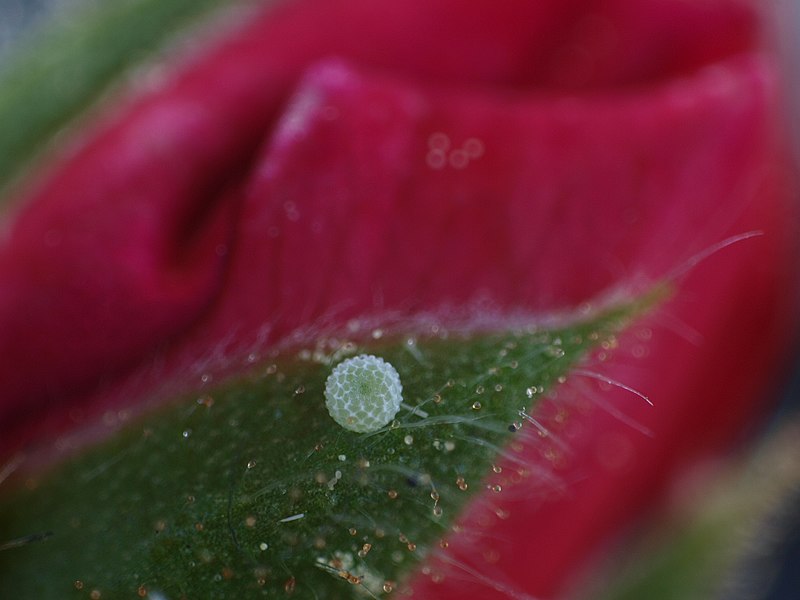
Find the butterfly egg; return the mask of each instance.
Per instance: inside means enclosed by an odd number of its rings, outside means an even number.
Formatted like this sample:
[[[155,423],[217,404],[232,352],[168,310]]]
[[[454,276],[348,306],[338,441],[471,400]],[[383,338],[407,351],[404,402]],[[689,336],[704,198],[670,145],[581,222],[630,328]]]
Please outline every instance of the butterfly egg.
[[[345,429],[361,433],[376,431],[389,423],[398,412],[402,402],[402,386],[399,375],[392,365],[381,358],[371,355],[360,355],[345,360],[337,365],[326,380],[325,390],[326,406],[332,418]]]

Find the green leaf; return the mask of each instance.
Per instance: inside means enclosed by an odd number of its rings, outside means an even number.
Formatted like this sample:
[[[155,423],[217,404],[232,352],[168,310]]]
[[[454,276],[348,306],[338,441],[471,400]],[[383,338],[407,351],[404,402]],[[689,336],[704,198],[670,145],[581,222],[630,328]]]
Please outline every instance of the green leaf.
[[[179,401],[126,427],[113,439],[30,481],[0,503],[0,542],[8,540],[0,554],[0,598],[86,598],[95,590],[104,598],[123,598],[157,592],[168,598],[283,597],[289,589],[304,598],[378,597],[401,586],[404,577],[448,536],[454,520],[469,499],[489,485],[492,493],[503,494],[502,484],[485,479],[499,460],[510,466],[502,476],[514,480],[532,476],[513,443],[533,403],[593,347],[614,335],[660,295],[656,294],[566,327],[549,330],[521,327],[509,331],[460,333],[433,326],[412,336],[374,330],[358,342],[329,337],[319,338],[314,346],[280,354],[251,374],[209,392]],[[324,386],[333,366],[349,355],[376,354],[394,366],[402,379],[404,407],[387,426],[370,433],[356,433],[336,424],[324,407]]]
[[[148,57],[178,30],[216,6],[228,4],[219,0],[115,0],[89,3],[82,9],[55,21],[21,45],[0,70],[0,120],[3,130],[0,140],[0,191],[4,188],[65,124],[91,106],[105,89],[128,69]]]

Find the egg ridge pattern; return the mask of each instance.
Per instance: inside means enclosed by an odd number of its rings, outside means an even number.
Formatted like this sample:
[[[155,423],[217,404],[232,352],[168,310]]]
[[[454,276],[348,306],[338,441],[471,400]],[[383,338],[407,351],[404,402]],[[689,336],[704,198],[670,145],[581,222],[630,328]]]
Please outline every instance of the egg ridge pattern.
[[[336,366],[326,380],[325,389],[326,407],[331,417],[345,429],[360,433],[365,433],[377,431],[389,423],[399,411],[402,401],[402,386],[398,372],[392,365],[381,358],[371,355],[359,355],[343,361]]]

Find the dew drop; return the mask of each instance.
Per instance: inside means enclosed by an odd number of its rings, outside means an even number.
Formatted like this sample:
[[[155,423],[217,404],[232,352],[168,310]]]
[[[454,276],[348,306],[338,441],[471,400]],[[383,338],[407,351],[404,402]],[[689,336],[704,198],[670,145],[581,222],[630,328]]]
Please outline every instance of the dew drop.
[[[290,594],[294,592],[296,584],[296,581],[294,577],[290,577],[285,583],[284,585],[284,589],[287,594]]]
[[[480,139],[476,138],[468,138],[463,145],[463,151],[467,154],[469,158],[475,159],[481,157],[484,152],[484,144]]]
[[[435,132],[429,136],[428,141],[428,147],[432,150],[447,151],[450,147],[451,143],[450,139],[448,135],[442,132]]]
[[[465,151],[460,149],[457,149],[450,152],[449,157],[449,165],[455,169],[463,169],[467,167],[469,162],[469,157]]]

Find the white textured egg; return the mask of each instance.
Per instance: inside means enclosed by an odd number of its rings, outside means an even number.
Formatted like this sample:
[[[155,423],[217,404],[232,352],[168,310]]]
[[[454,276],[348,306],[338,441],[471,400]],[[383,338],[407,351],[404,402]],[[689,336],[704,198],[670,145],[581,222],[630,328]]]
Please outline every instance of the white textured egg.
[[[381,358],[371,355],[360,355],[346,360],[337,365],[327,379],[325,389],[326,406],[332,418],[345,429],[361,433],[376,431],[389,423],[399,411],[402,401],[402,386],[399,375],[392,365]]]

